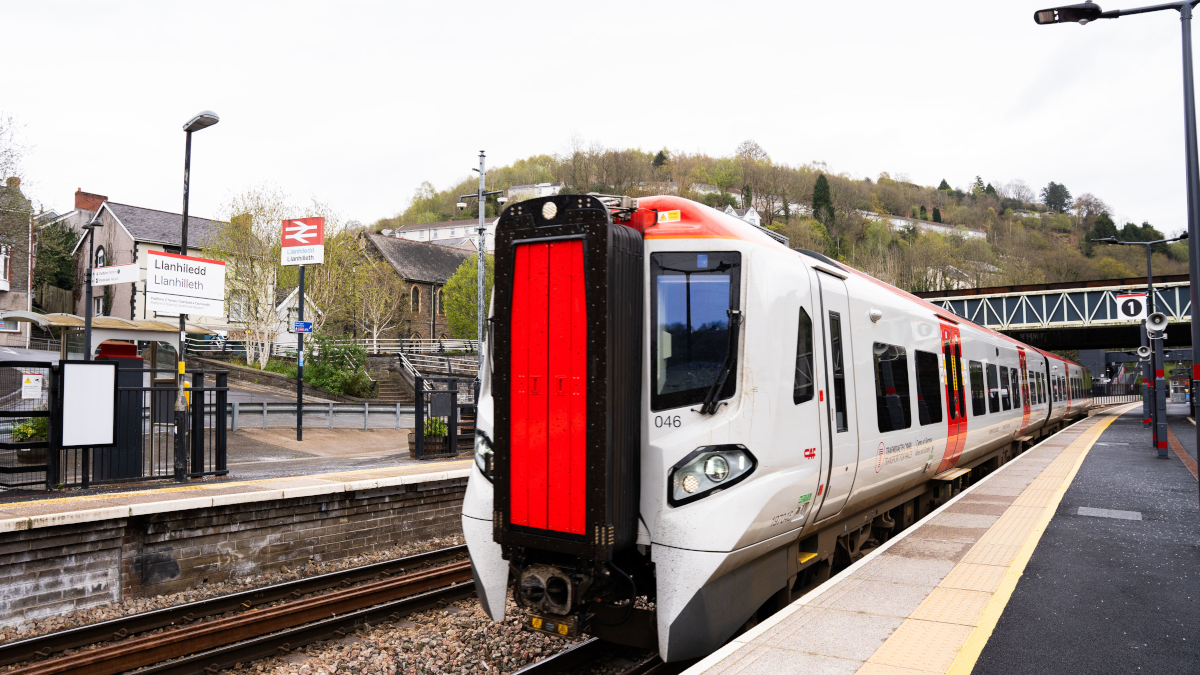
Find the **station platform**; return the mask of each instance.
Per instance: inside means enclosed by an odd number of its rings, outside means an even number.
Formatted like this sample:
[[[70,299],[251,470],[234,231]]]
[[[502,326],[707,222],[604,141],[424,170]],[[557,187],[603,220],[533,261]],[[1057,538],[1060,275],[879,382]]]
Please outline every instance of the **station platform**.
[[[470,475],[471,459],[434,461],[360,470],[277,477],[255,480],[198,482],[124,491],[114,491],[73,496],[24,498],[20,500],[6,500],[0,495],[0,533],[224,506],[330,495],[404,485],[466,478]]]
[[[686,675],[772,675],[824,673],[900,674],[957,673],[1200,673],[1200,639],[1194,632],[1200,617],[1196,580],[1200,550],[1196,478],[1177,449],[1167,460],[1159,460],[1141,424],[1139,403],[1104,409],[1050,437],[973,486],[828,581],[690,668]]]

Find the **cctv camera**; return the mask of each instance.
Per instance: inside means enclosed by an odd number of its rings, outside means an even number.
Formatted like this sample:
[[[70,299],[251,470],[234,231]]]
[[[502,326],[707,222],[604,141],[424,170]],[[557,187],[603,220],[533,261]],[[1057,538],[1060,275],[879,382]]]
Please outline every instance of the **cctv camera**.
[[[497,202],[500,204],[504,204],[507,203],[508,199],[506,196],[502,195],[497,198]]]
[[[459,210],[465,210],[465,209],[467,205],[465,202],[458,202],[456,205]]]

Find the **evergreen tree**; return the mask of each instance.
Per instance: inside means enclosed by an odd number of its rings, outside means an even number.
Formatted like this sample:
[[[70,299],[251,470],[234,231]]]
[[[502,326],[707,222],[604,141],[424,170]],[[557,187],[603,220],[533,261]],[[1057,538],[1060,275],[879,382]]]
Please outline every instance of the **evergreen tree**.
[[[1097,239],[1117,236],[1117,228],[1107,212],[1102,212],[1095,220],[1092,232],[1090,238],[1095,238]]]
[[[749,184],[744,184],[742,192],[742,209],[749,209],[752,204],[752,186]]]
[[[932,220],[936,223],[942,223],[942,219],[940,209],[937,207],[933,207],[933,216]]]
[[[997,196],[997,192],[995,188],[994,188],[992,184],[988,183],[984,191],[985,193],[994,197]]]
[[[669,156],[664,148],[658,152],[655,156],[653,160],[653,168],[660,168],[666,164],[669,160]]]
[[[944,190],[949,191],[953,189],[951,187],[943,177],[937,189],[940,190]]]
[[[1051,181],[1041,192],[1041,197],[1044,204],[1055,212],[1062,213],[1071,208],[1072,202],[1072,197],[1068,189],[1063,185]]]
[[[832,224],[834,217],[834,212],[830,192],[829,184],[826,177],[823,173],[818,175],[814,185],[812,196],[812,209],[813,217],[824,225],[828,231]]]
[[[977,197],[981,195],[985,192],[985,187],[981,177],[977,175],[975,180],[972,186],[971,191],[972,195]]]
[[[64,223],[57,222],[43,228],[38,232],[36,263],[34,270],[33,283],[34,289],[46,284],[66,290],[73,290],[75,281],[73,251],[79,235]]]
[[[919,216],[921,220],[928,220],[928,214],[925,206],[923,204],[920,208]]]

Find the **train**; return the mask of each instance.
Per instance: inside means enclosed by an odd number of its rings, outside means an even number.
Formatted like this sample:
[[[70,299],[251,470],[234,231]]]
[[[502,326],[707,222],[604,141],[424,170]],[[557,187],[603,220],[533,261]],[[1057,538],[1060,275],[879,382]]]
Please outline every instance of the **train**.
[[[780,235],[694,201],[675,196],[627,197],[589,194],[542,197],[509,205],[497,219],[494,288],[490,301],[477,406],[475,460],[462,507],[462,524],[482,608],[495,622],[505,619],[509,592],[525,628],[570,638],[584,634],[657,651],[665,662],[701,658],[862,556],[1093,405],[1080,364],[987,329],[817,252],[790,248]]]

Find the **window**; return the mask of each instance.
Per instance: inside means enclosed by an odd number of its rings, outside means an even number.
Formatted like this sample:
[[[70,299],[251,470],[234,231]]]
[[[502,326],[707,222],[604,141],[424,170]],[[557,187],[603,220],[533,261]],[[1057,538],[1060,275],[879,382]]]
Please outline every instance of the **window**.
[[[414,313],[420,313],[420,287],[414,286],[411,292],[411,311]]]
[[[793,396],[794,403],[798,404],[812,399],[815,385],[813,379],[813,329],[811,319],[805,308],[801,307],[799,313],[799,320],[794,379]]]
[[[983,373],[983,367],[981,363],[976,361],[970,361],[969,366],[971,383],[972,411],[973,415],[977,417],[986,414],[986,397]]]
[[[940,375],[938,356],[927,352],[916,350],[915,355],[917,394],[918,421],[922,426],[941,422],[942,418]],[[953,404],[950,408],[953,417]]]
[[[21,329],[18,321],[11,319],[4,319],[0,324],[0,332],[20,332]]]
[[[1045,383],[1045,375],[1041,372],[1037,373],[1037,378],[1038,400],[1040,404],[1046,404],[1047,398]]]
[[[94,267],[104,267],[106,258],[105,251],[104,247],[102,246],[96,249]]]
[[[656,318],[651,347],[655,366],[652,372],[651,403],[652,410],[663,410],[703,403],[712,387],[723,379],[720,391],[714,394],[714,401],[732,397],[736,388],[736,331],[730,331],[730,320],[739,307],[740,252],[709,252],[705,253],[659,253],[651,255],[651,314]]]
[[[843,354],[840,313],[830,311],[829,315],[830,329],[830,341],[833,372],[834,397],[836,430],[840,432],[848,431],[846,400],[845,371]]]
[[[986,364],[987,381],[989,408],[989,413],[996,413],[1000,411],[1000,402],[998,372],[995,364]]]
[[[1020,377],[1020,372],[1016,369],[1010,369],[1011,377],[1011,390],[1012,404],[1014,409],[1020,410],[1022,407],[1021,403],[1022,389]]]
[[[99,317],[104,315],[103,312],[103,297],[93,297],[93,316]]]
[[[873,346],[878,425],[880,432],[884,432],[909,428],[911,424],[911,413],[906,350],[901,347],[876,342]]]
[[[1000,385],[1000,397],[1002,406],[1002,410],[1010,410],[1012,407],[1010,395],[1010,373],[1008,368],[1004,367],[999,367]]]
[[[440,316],[445,314],[444,297],[444,287],[437,290],[437,312]]]

